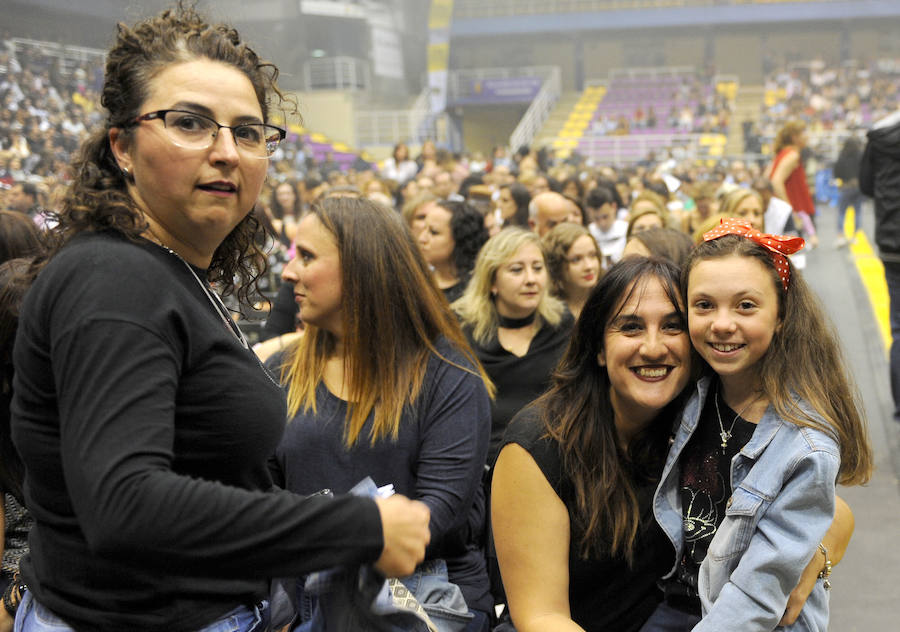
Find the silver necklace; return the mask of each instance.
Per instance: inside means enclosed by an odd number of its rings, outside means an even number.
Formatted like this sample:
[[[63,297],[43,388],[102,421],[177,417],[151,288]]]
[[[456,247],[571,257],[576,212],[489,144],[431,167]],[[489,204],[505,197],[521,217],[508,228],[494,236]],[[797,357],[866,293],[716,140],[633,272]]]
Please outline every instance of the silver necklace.
[[[761,392],[752,400],[738,413],[735,416],[731,423],[730,428],[726,431],[724,427],[720,413],[718,401],[719,397],[718,392],[718,384],[717,382],[714,401],[718,422],[720,429],[721,447],[724,451],[727,447],[727,443],[732,437],[732,433],[738,418],[740,418],[745,411],[762,396]]]
[[[216,292],[215,292],[205,283],[201,280],[191,265],[176,252],[167,246],[161,243],[156,243],[151,240],[151,243],[155,243],[182,262],[201,288],[215,311],[225,326],[231,333],[241,344],[245,349],[249,349],[249,344],[239,327],[230,316],[230,312]]]

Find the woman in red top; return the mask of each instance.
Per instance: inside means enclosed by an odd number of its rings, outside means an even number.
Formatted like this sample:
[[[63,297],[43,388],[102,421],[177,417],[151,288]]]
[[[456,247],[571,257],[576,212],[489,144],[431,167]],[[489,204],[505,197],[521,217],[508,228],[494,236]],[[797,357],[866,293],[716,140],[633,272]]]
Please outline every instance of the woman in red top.
[[[772,183],[776,196],[786,201],[793,207],[795,218],[803,228],[811,247],[815,247],[819,243],[811,218],[815,213],[815,205],[809,190],[805,171],[801,159],[801,151],[807,144],[806,125],[801,121],[788,121],[776,135],[774,147],[775,158],[766,175]]]

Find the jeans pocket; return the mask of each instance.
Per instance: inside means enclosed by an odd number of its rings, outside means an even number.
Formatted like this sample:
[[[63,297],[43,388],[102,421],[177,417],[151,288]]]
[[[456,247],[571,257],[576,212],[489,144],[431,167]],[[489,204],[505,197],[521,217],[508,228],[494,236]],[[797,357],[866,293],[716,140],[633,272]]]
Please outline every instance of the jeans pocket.
[[[74,632],[73,628],[66,623],[47,608],[34,599],[32,593],[26,591],[20,604],[14,628],[15,632]]]
[[[265,623],[268,601],[264,601],[254,607],[239,606],[214,622],[196,631],[197,632],[264,632],[267,628]]]

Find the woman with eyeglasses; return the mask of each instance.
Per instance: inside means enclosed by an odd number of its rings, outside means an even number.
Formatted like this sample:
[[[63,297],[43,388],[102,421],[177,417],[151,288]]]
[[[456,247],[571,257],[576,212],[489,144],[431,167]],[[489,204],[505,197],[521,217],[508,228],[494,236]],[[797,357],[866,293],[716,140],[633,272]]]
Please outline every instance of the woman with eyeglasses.
[[[26,502],[34,517],[30,556],[22,560],[20,580],[3,605],[18,608],[16,630],[169,631],[268,630],[267,580],[343,564],[373,563],[385,575],[408,575],[422,559],[429,538],[427,506],[398,496],[379,501],[354,497],[303,497],[274,489],[267,463],[285,429],[286,403],[278,383],[262,368],[210,282],[247,301],[260,254],[253,243],[260,227],[250,211],[261,189],[268,161],[285,132],[267,123],[269,102],[280,102],[275,67],[259,58],[228,25],[209,25],[192,9],[180,7],[128,28],[122,24],[108,57],[102,100],[107,112],[106,124],[89,138],[74,165],[75,178],[63,202],[49,255],[35,265],[36,276],[22,308],[14,352],[12,435],[25,467]]]

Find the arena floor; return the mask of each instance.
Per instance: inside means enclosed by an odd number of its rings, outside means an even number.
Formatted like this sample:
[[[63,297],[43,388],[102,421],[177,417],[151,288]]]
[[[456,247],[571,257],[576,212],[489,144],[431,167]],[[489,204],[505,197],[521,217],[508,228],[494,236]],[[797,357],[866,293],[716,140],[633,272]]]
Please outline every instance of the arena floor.
[[[829,628],[832,632],[866,632],[897,629],[900,612],[900,583],[896,580],[900,565],[900,549],[897,545],[898,521],[900,517],[900,425],[892,419],[892,407],[886,350],[890,337],[883,272],[870,244],[874,243],[872,208],[866,204],[862,216],[863,233],[852,248],[834,249],[833,243],[837,235],[837,210],[827,206],[820,207],[817,223],[821,244],[807,255],[806,278],[821,298],[841,336],[845,352],[859,386],[868,415],[870,434],[876,457],[876,470],[872,481],[865,487],[845,487],[838,490],[853,509],[856,520],[855,533],[844,560],[834,572],[831,596],[831,622]]]

